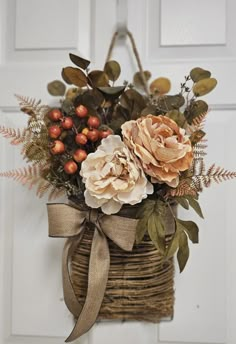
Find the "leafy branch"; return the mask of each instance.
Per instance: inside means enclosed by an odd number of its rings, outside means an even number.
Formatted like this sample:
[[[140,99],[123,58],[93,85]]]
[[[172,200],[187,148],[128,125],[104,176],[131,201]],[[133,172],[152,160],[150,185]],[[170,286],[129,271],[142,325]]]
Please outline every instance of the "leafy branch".
[[[198,243],[198,236],[199,230],[197,224],[192,221],[186,221],[176,218],[175,219],[175,225],[176,229],[171,241],[169,245],[168,246],[165,257],[168,259],[175,255],[176,251],[177,253],[177,260],[179,265],[180,271],[181,272],[183,271],[185,267],[189,257],[189,250],[188,239],[192,241],[193,244]]]
[[[164,255],[166,247],[166,236],[163,218],[166,210],[166,206],[164,202],[159,200],[151,200],[147,199],[143,204],[138,214],[139,221],[137,226],[136,237],[136,242],[139,243],[142,241],[144,236],[147,230],[153,243],[158,250]]]

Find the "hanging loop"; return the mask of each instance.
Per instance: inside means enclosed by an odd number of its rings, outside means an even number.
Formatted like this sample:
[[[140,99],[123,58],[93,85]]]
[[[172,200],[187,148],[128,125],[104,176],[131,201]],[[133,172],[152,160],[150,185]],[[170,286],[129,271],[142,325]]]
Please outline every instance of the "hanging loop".
[[[144,89],[144,90],[148,97],[149,93],[146,78],[144,73],[141,61],[136,45],[134,38],[132,34],[128,29],[126,33],[126,34],[130,41],[133,52],[134,55],[138,66],[138,69],[140,73],[140,77],[141,77]],[[111,58],[112,53],[116,42],[119,36],[119,32],[117,30],[113,35],[110,43],[105,63],[109,61]]]

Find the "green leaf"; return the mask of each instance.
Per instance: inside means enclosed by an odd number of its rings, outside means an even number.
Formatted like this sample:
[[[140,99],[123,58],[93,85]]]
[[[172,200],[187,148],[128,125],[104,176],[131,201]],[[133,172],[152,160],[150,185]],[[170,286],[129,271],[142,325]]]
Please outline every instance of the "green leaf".
[[[193,92],[196,97],[202,96],[207,94],[213,90],[215,88],[217,84],[217,80],[214,78],[206,78],[208,79],[203,79],[197,82],[193,87]]]
[[[148,232],[151,239],[155,246],[156,247],[159,249],[162,254],[164,254],[165,250],[165,233],[163,225],[160,220],[159,216],[155,213],[154,212],[149,216],[148,221]]]
[[[187,233],[189,238],[192,242],[193,243],[198,243],[199,241],[198,235],[199,231],[198,226],[192,221],[186,221],[178,219],[176,219],[177,232],[178,231],[182,232],[184,231]]]
[[[109,79],[114,82],[115,81],[119,78],[121,71],[121,69],[119,63],[116,61],[113,60],[111,61],[106,62],[104,69],[105,73],[107,74]]]
[[[188,210],[189,208],[189,204],[188,200],[184,197],[175,197],[175,199],[183,208]]]
[[[189,256],[189,249],[187,235],[184,233],[186,232],[181,232],[179,236],[179,249],[177,254],[177,258],[179,266],[180,271],[181,273],[184,269],[188,260]]]
[[[150,215],[154,210],[156,203],[156,201],[154,200],[145,199],[147,200],[143,201],[142,205],[138,211],[137,214],[137,218],[147,217],[151,216]]]
[[[173,257],[176,252],[179,247],[179,240],[180,232],[178,231],[176,231],[173,237],[172,238],[172,239],[167,248],[166,255],[165,255],[167,259]]]
[[[192,69],[190,73],[190,75],[191,79],[195,82],[199,82],[198,81],[203,79],[210,78],[211,74],[211,72],[203,69],[199,67],[195,67],[197,68]]]
[[[140,219],[136,228],[136,243],[139,244],[142,242],[144,236],[147,229],[147,227],[148,217],[145,217]]]
[[[189,204],[195,211],[200,217],[204,219],[204,217],[200,206],[198,201],[192,197],[190,196],[186,196],[186,198],[189,202]]]
[[[87,85],[87,78],[83,71],[80,70],[80,69],[72,67],[66,67],[62,69],[62,77],[66,83],[71,84],[73,84],[79,87],[83,87]]]
[[[89,66],[90,62],[90,61],[87,60],[71,53],[70,52],[69,56],[72,62],[79,67],[85,70]]]
[[[48,83],[47,88],[48,92],[53,96],[63,96],[65,93],[66,87],[64,83],[62,81],[58,80],[51,81],[53,82]]]

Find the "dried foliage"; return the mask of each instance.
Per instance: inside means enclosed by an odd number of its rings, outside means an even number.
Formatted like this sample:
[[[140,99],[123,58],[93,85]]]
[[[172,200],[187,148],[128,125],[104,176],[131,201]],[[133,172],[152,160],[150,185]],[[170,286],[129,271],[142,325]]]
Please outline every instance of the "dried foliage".
[[[195,161],[204,159],[204,158],[207,154],[206,150],[207,146],[206,142],[207,142],[206,140],[202,140],[193,147],[194,159]]]
[[[43,119],[45,112],[49,111],[50,107],[46,105],[42,105],[41,102],[41,100],[37,100],[33,98],[28,97],[19,95],[15,95],[19,103],[21,111],[32,117],[39,119],[39,118]]]
[[[188,196],[195,196],[197,195],[197,191],[190,185],[190,180],[186,178],[186,179],[181,180],[177,187],[178,188],[173,188],[169,189],[167,196],[177,197]]]
[[[168,182],[153,184],[154,193],[142,202],[137,230],[137,241],[140,242],[147,231],[154,244],[163,256],[169,258],[176,252],[180,270],[184,269],[189,256],[188,239],[194,243],[198,242],[198,229],[195,223],[178,219],[172,209],[173,202],[181,205],[186,209],[193,208],[199,216],[203,217],[198,200],[198,194],[213,182],[219,183],[236,177],[236,173],[213,165],[206,169],[204,161],[207,145],[203,128],[209,110],[206,102],[199,98],[213,90],[217,83],[209,71],[198,67],[191,70],[181,85],[180,93],[172,95],[168,94],[171,88],[171,83],[168,78],[162,77],[151,79],[150,71],[139,72],[134,75],[133,84],[126,82],[122,85],[116,87],[115,82],[119,79],[121,71],[119,63],[115,61],[108,61],[102,70],[89,70],[90,61],[84,59],[71,53],[70,58],[75,67],[66,67],[62,69],[62,77],[65,83],[74,86],[67,89],[63,81],[57,80],[48,83],[48,90],[51,95],[64,97],[57,108],[51,108],[32,98],[16,95],[22,112],[28,115],[28,123],[27,128],[21,130],[0,126],[0,134],[9,139],[11,144],[16,145],[22,144],[22,154],[24,159],[32,165],[0,174],[0,175],[17,181],[31,188],[35,185],[37,189],[37,194],[40,198],[47,193],[50,200],[65,194],[69,199],[79,203],[80,207],[87,209],[84,196],[85,185],[80,174],[81,162],[91,153],[95,152],[100,145],[103,138],[114,133],[121,136],[121,126],[124,122],[137,119],[150,114],[156,116],[166,116],[172,124],[165,132],[164,136],[172,136],[177,123],[179,133],[186,131],[188,143],[193,152],[193,161],[190,169],[177,171],[178,186],[173,189]],[[164,218],[168,207],[174,220],[176,230],[171,241],[166,241]],[[191,153],[188,157],[190,165],[192,159]],[[182,137],[180,133],[176,138]]]
[[[29,189],[30,189],[41,180],[41,169],[42,169],[41,165],[36,165],[30,166],[29,164],[29,166],[12,170],[6,172],[0,173],[0,176],[4,176],[5,177],[10,178],[21,183],[23,185],[28,185]]]
[[[205,171],[205,165],[203,161],[202,160],[195,164],[191,183],[191,187],[197,192],[201,192],[202,191],[204,187],[209,187],[212,183],[213,182],[220,183],[224,181],[236,178],[236,172],[229,171],[223,168],[218,166],[218,167],[214,164],[209,167],[207,171]]]
[[[31,132],[27,129],[29,128],[25,128],[21,130],[20,129],[8,128],[4,127],[6,126],[0,126],[0,134],[2,134],[4,138],[10,139],[10,143],[13,145],[16,145],[21,144],[25,142],[31,137]]]

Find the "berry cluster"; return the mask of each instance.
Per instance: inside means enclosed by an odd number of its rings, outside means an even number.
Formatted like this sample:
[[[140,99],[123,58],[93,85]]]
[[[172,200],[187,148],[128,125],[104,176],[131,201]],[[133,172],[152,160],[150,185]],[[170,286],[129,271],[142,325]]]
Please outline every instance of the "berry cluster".
[[[52,155],[65,155],[65,161],[63,164],[63,168],[66,174],[72,175],[76,173],[78,169],[78,164],[85,160],[88,154],[93,151],[103,138],[105,138],[114,132],[108,127],[101,126],[101,121],[98,116],[89,115],[89,110],[83,105],[81,104],[76,107],[74,113],[70,116],[62,114],[64,113],[59,109],[52,109],[47,115],[48,119],[49,119],[48,134],[51,140],[50,143],[50,151]]]

